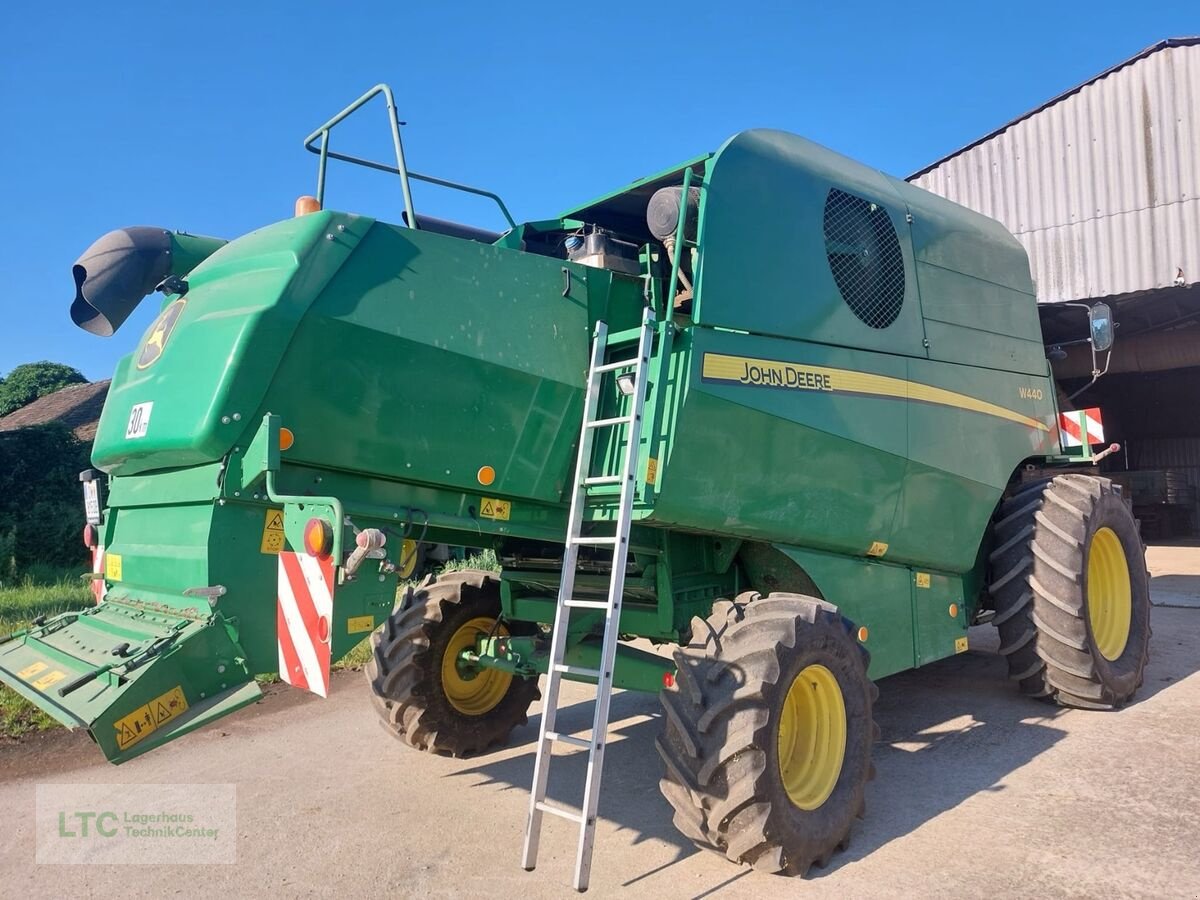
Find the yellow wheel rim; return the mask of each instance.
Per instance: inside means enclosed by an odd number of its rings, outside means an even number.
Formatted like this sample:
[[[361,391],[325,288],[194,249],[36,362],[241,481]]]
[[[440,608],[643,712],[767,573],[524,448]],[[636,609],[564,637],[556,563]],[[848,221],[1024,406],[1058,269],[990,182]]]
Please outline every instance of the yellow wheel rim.
[[[1132,614],[1131,584],[1128,566],[1123,547],[1116,533],[1106,526],[1094,533],[1090,543],[1087,570],[1087,612],[1096,648],[1106,660],[1114,661],[1122,655],[1128,641]]]
[[[467,716],[481,716],[495,708],[504,698],[511,684],[512,674],[495,669],[485,668],[472,669],[459,665],[459,654],[464,650],[474,647],[478,638],[492,634],[494,627],[496,636],[509,636],[504,626],[496,627],[495,620],[489,617],[477,617],[462,625],[451,637],[445,651],[442,662],[442,685],[445,696],[455,710]]]
[[[405,580],[411,577],[417,565],[417,546],[416,542],[410,539],[403,539],[400,554],[400,562],[403,568],[398,570],[396,574],[400,580]]]
[[[842,692],[833,673],[823,665],[815,664],[804,668],[791,684],[784,702],[778,731],[778,752],[781,777],[791,802],[802,810],[815,810],[827,800],[835,788],[843,766],[847,736],[847,720]]]

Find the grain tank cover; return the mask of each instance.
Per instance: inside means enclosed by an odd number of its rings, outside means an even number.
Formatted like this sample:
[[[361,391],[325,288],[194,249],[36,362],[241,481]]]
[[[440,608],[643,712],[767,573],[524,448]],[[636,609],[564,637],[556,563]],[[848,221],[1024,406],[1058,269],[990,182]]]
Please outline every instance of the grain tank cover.
[[[999,223],[916,188],[801,137],[778,131],[761,129],[743,132],[729,139],[708,164],[702,210],[700,271],[696,320],[698,324],[895,354],[1045,374],[1046,367],[1027,259],[1021,245]],[[998,343],[984,338],[985,333],[1017,339]]]

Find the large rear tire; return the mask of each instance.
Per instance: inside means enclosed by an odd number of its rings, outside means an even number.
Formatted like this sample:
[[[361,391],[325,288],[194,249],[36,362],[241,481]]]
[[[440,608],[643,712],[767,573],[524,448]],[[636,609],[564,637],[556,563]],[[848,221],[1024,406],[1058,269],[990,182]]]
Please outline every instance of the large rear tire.
[[[1149,585],[1143,546],[1134,518],[1109,479],[1066,473],[1025,487],[1003,503],[993,527],[995,548],[990,555],[992,577],[989,588],[996,611],[995,618],[1010,676],[1026,694],[1073,707],[1109,709],[1127,704],[1143,681],[1151,633]]]
[[[749,595],[718,603],[707,620],[694,619],[691,642],[675,654],[678,671],[675,688],[661,692],[666,727],[656,744],[666,768],[659,788],[675,810],[674,825],[698,846],[766,872],[802,875],[814,864],[824,867],[834,852],[846,846],[854,819],[863,814],[865,785],[872,776],[871,745],[877,734],[871,710],[878,691],[867,676],[868,654],[854,637],[854,628],[830,603],[797,594]]]
[[[505,742],[514,728],[527,722],[527,709],[540,696],[536,679],[525,679],[494,669],[467,670],[456,662],[460,651],[474,643],[478,634],[508,634],[508,628],[500,622],[500,586],[491,572],[464,570],[443,576],[435,581],[430,577],[413,590],[372,639],[373,653],[364,670],[384,729],[415,749],[457,757],[473,755]]]

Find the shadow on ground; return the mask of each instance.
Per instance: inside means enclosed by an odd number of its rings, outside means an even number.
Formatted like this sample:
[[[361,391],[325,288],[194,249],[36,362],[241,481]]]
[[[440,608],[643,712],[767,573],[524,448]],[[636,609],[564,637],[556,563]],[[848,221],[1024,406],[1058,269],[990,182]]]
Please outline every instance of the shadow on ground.
[[[1055,745],[1066,734],[1056,719],[1093,713],[1066,710],[1018,695],[1006,676],[1005,662],[996,652],[996,637],[990,626],[972,629],[972,651],[882,680],[874,714],[882,735],[873,752],[878,775],[867,791],[867,817],[856,825],[848,850],[835,856],[826,870],[811,870],[810,877],[821,877],[862,858],[982,792],[1004,791],[1006,777]],[[606,759],[600,814],[623,830],[634,832],[636,842],[660,840],[677,848],[673,861],[626,882],[627,887],[698,852],[671,824],[672,809],[658,791],[660,763],[653,743],[661,728],[660,707],[655,697],[628,692],[615,695],[612,704],[612,734]],[[1200,669],[1200,654],[1178,642],[1163,611],[1152,645],[1152,660],[1139,702]],[[457,772],[525,792],[531,784],[538,719],[514,734],[514,744],[526,750],[519,755],[478,764]],[[549,792],[550,799],[578,808],[585,773],[586,751],[555,755]],[[559,725],[562,732],[585,731],[590,725],[593,704],[588,700],[560,710]],[[731,881],[749,872],[731,870]],[[1171,610],[1169,615],[1187,615],[1191,612]]]

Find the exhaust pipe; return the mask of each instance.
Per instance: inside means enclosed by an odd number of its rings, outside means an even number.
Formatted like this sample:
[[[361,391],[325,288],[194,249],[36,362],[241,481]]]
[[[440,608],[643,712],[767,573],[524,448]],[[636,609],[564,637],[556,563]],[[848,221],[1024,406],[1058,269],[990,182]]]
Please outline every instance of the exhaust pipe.
[[[71,307],[71,318],[76,325],[93,334],[107,337],[115,333],[144,297],[153,292],[164,279],[171,275],[183,276],[227,242],[220,239],[188,235],[159,228],[137,226],[112,231],[95,241],[75,262],[72,269],[75,285],[75,297]]]

